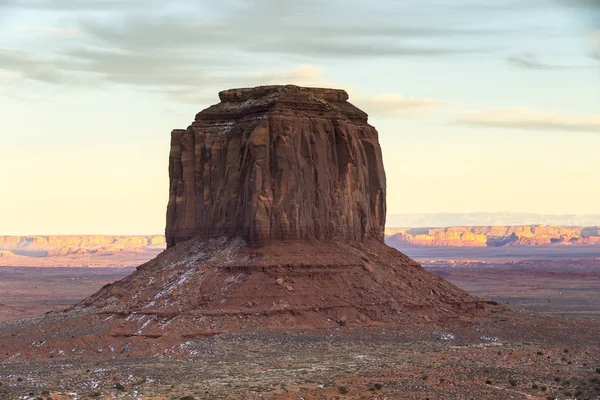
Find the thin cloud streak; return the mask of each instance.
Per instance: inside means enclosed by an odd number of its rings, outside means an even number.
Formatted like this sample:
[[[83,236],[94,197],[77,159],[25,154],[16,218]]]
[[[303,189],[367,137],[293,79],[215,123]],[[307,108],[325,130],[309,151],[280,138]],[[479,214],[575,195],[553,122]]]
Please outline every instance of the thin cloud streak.
[[[512,56],[507,59],[508,63],[516,67],[524,69],[537,70],[550,70],[554,71],[567,70],[572,70],[593,68],[593,66],[582,66],[568,65],[560,65],[552,64],[544,62],[538,58],[535,54],[529,53],[524,53],[524,54]]]
[[[446,103],[444,101],[426,98],[411,98],[398,94],[383,94],[369,98],[359,97],[353,101],[363,109],[370,115],[386,117],[407,117],[422,116],[433,112],[435,108]]]
[[[517,107],[512,108],[489,110],[480,110],[470,111],[456,122],[466,125],[483,127],[516,129],[546,131],[558,131],[587,132],[600,133],[600,115],[582,116],[575,116],[558,113],[541,111],[526,107]]]
[[[65,37],[72,37],[79,36],[83,33],[81,31],[75,28],[60,28],[45,26],[28,26],[17,29],[20,31],[26,33],[39,34],[44,36]]]

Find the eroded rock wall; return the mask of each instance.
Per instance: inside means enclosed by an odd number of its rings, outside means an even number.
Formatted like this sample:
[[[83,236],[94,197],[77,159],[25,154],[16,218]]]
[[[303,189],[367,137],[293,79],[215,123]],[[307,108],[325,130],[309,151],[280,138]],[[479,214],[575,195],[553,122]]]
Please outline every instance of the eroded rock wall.
[[[168,247],[194,237],[241,236],[254,246],[277,240],[340,240],[361,241],[369,236],[383,242],[386,208],[385,204],[386,183],[377,131],[368,123],[366,114],[346,101],[349,97],[343,90],[302,88],[294,86],[273,86],[220,92],[221,102],[199,113],[188,130],[173,130],[169,163],[170,187],[166,233]]]

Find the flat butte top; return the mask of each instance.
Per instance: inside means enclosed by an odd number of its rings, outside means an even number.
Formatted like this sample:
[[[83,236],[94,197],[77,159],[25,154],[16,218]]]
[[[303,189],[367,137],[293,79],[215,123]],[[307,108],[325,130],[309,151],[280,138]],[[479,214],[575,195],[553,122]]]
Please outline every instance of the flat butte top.
[[[291,114],[303,116],[346,119],[356,123],[367,123],[368,115],[357,107],[348,102],[349,97],[347,91],[339,89],[304,87],[292,85],[272,85],[249,88],[241,88],[224,90],[218,93],[221,102],[202,111],[196,115],[195,122],[211,122],[216,120],[246,117],[266,113]]]

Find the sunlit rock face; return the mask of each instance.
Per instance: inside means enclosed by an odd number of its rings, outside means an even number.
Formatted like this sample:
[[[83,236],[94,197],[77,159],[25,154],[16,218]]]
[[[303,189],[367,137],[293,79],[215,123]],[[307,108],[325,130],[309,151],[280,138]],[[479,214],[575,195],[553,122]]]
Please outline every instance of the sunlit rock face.
[[[166,232],[168,247],[197,236],[206,238],[222,236],[241,237],[255,247],[276,240],[329,240],[362,241],[371,237],[383,242],[386,210],[386,182],[377,130],[367,123],[367,114],[349,103],[347,94],[344,90],[299,87],[288,85],[226,90],[219,93],[221,102],[198,113],[193,123],[185,130],[172,131],[169,161],[170,185]]]

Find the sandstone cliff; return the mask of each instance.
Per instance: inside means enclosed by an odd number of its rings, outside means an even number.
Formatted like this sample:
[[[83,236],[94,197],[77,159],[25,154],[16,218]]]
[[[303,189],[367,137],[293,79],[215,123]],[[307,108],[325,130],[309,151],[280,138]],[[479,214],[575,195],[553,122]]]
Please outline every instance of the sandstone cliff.
[[[308,88],[293,86],[264,86],[259,88],[227,90],[219,93],[221,102],[199,113],[189,128],[172,132],[171,149],[169,160],[170,188],[166,232],[168,246],[196,237],[241,236],[256,246],[273,240],[305,240],[318,239],[360,241],[369,236],[383,242],[385,217],[385,177],[377,131],[368,123],[366,114],[348,102],[348,94],[343,90]]]
[[[440,228],[389,228],[385,230],[387,244],[398,246],[431,246],[444,247],[448,246],[463,247],[491,247],[508,246],[566,245],[600,244],[600,233],[598,227],[571,227],[532,225],[534,226],[525,225],[521,226],[468,226]]]

